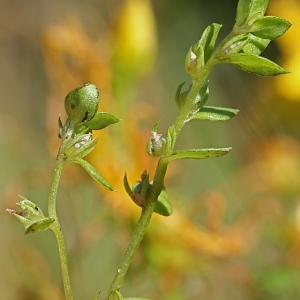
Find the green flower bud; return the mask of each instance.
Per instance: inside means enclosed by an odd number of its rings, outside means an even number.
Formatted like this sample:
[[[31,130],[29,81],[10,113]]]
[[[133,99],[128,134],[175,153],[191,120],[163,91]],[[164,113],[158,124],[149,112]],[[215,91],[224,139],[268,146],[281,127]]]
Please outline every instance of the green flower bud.
[[[146,200],[141,193],[142,191],[143,183],[140,181],[136,182],[135,182],[132,187],[133,196],[132,200],[139,206],[144,209],[146,205],[145,200],[146,202]]]
[[[156,132],[152,131],[151,130],[151,135],[152,135],[149,141],[146,146],[146,150],[149,155],[155,157],[160,157],[163,153],[165,147],[166,141],[165,137],[161,134],[157,134]]]
[[[97,87],[93,84],[89,83],[80,87],[69,92],[65,99],[65,109],[68,116],[71,122],[76,124],[84,122],[91,120],[96,113],[98,108],[99,100],[99,93]]]
[[[202,45],[198,43],[192,47],[190,49],[187,54],[185,61],[185,68],[186,72],[192,76],[192,77],[197,76],[195,77],[199,76],[199,73],[201,69],[204,65],[204,50]]]

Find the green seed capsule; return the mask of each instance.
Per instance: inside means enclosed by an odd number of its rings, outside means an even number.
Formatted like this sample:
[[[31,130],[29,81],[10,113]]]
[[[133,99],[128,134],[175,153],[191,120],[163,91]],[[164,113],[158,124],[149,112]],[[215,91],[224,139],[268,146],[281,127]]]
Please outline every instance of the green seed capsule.
[[[143,184],[142,182],[138,181],[139,182],[135,182],[132,187],[133,197],[133,199],[132,200],[139,206],[143,208],[145,208],[145,200],[142,195],[141,193]]]
[[[70,121],[76,124],[84,122],[91,120],[97,111],[99,102],[99,93],[97,87],[93,84],[89,83],[80,87],[69,92],[65,99],[65,109],[67,114]]]

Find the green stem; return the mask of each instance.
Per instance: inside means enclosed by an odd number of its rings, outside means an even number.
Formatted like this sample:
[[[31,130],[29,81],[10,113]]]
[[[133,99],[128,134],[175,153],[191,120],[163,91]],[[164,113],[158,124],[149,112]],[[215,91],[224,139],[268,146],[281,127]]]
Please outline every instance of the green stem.
[[[52,180],[50,192],[48,200],[48,209],[49,217],[55,219],[54,223],[51,226],[56,238],[59,250],[59,254],[60,258],[63,282],[64,286],[65,295],[67,300],[71,300],[73,299],[68,269],[66,251],[64,239],[60,224],[58,218],[56,211],[56,204],[57,192],[62,170],[64,166],[64,160],[63,156],[60,151],[57,157],[55,167],[54,174]]]
[[[118,270],[111,285],[106,300],[114,300],[116,296],[116,292],[119,291],[123,283],[125,276],[134,256],[150,222],[155,206],[157,199],[164,185],[164,179],[168,164],[168,160],[167,157],[159,160],[156,170],[151,193],[149,197],[147,207],[142,213],[134,231],[128,246],[119,266]],[[185,121],[191,112],[194,105],[194,101],[198,94],[201,87],[204,83],[213,66],[213,62],[204,69],[201,77],[194,81],[184,105],[175,121],[174,126],[177,138],[185,123]],[[166,156],[171,154],[169,153],[165,153]],[[174,149],[169,149],[171,153]]]
[[[157,166],[153,184],[153,188],[149,197],[147,207],[142,213],[134,231],[132,235],[131,239],[122,259],[117,272],[111,285],[108,293],[106,299],[109,300],[114,300],[116,296],[116,291],[119,291],[123,283],[124,278],[136,252],[145,234],[147,228],[150,222],[155,206],[158,197],[163,187],[164,179],[168,165],[168,161],[163,158],[162,157],[159,161]]]
[[[171,146],[165,154],[164,152],[165,158],[160,159],[157,167],[151,192],[146,209],[142,213],[134,231],[126,251],[122,259],[117,272],[111,285],[106,298],[108,300],[114,300],[123,283],[125,276],[139,245],[144,236],[154,211],[156,202],[164,184],[164,179],[168,164],[168,156],[171,155],[174,149]],[[201,71],[196,77],[192,78],[193,82],[185,102],[173,125],[175,132],[175,140],[177,138],[192,111],[195,104],[195,100],[197,97],[200,89],[208,78],[208,76],[213,68],[218,62],[218,55],[226,43],[235,35],[230,33],[223,41],[215,51],[205,65]],[[176,140],[172,144],[175,145]]]
[[[192,77],[192,85],[185,101],[185,103],[181,109],[179,114],[176,119],[174,123],[175,133],[177,138],[190,114],[195,104],[194,102],[198,94],[200,89],[204,84],[214,66],[218,63],[219,59],[218,56],[223,52],[223,48],[226,43],[232,39],[237,33],[231,32],[219,45],[215,50],[209,59],[203,67],[200,73],[196,77]]]

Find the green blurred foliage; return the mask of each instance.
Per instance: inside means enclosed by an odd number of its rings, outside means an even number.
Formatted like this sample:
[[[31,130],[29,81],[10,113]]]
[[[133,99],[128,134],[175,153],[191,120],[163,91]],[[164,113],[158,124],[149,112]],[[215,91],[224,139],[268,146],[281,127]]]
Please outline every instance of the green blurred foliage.
[[[291,101],[287,89],[285,97],[277,95],[277,82],[269,78],[259,78],[229,66],[218,66],[211,76],[209,105],[232,107],[241,110],[237,117],[223,125],[206,122],[190,122],[179,139],[178,148],[234,146],[232,152],[225,157],[196,162],[184,161],[172,165],[166,186],[175,211],[174,215],[163,221],[158,217],[154,219],[129,272],[122,294],[162,300],[200,299],[221,300],[230,299],[237,300],[298,299],[300,295],[299,279],[300,253],[300,215],[299,196],[300,188],[299,99]],[[19,193],[31,199],[45,211],[57,145],[53,140],[57,135],[57,117],[63,110],[63,99],[76,82],[62,73],[58,75],[59,87],[47,65],[43,37],[48,28],[78,21],[88,39],[96,41],[101,37],[107,53],[112,54],[111,43],[117,13],[124,1],[80,1],[48,2],[35,0],[26,2],[17,0],[1,2],[0,19],[0,88],[1,92],[0,109],[1,138],[0,155],[1,162],[0,183],[2,210],[0,221],[0,282],[1,298],[9,300],[44,299],[63,299],[59,261],[54,238],[49,231],[25,237],[20,224],[3,210],[7,207],[13,207]],[[152,3],[156,23],[157,39],[156,59],[152,70],[146,75],[129,76],[123,85],[115,85],[119,71],[111,72],[112,79],[101,78],[100,85],[112,87],[104,92],[103,102],[114,99],[114,107],[124,124],[115,126],[127,126],[126,108],[132,109],[132,102],[142,109],[146,102],[155,112],[143,120],[144,111],[139,110],[141,116],[133,131],[140,129],[149,132],[156,121],[161,118],[160,127],[164,129],[172,122],[177,111],[174,98],[177,85],[189,78],[184,72],[184,58],[189,48],[200,36],[203,29],[213,21],[223,24],[221,35],[227,33],[233,25],[237,1],[156,1]],[[105,294],[136,222],[138,211],[125,196],[122,200],[131,208],[127,212],[119,202],[105,201],[110,196],[101,190],[75,166],[68,166],[64,171],[60,187],[58,212],[65,232],[70,264],[71,281],[76,299],[92,299],[101,289],[101,295]],[[272,44],[264,56],[284,63],[283,49]],[[125,171],[133,167],[124,152],[124,165],[115,176],[122,180]],[[70,69],[78,65],[84,70],[83,62],[66,57]],[[124,142],[116,129],[108,132],[115,139],[119,138],[121,147]],[[90,78],[85,71],[76,75],[84,83]],[[80,53],[81,46],[79,40],[74,45],[74,52]],[[137,142],[129,148],[145,148]],[[105,144],[104,148],[114,154],[114,149]],[[290,0],[296,14],[297,2]],[[108,168],[100,170],[105,177]],[[137,157],[136,165],[144,157]],[[183,221],[183,215],[189,222]]]

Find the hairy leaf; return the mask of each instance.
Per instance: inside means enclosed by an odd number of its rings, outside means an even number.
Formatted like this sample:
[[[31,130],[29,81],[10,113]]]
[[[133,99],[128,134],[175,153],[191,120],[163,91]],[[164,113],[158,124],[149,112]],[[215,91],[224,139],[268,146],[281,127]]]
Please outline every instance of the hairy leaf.
[[[176,132],[174,126],[170,126],[168,129],[166,139],[165,151],[163,152],[168,153],[174,148],[174,147],[176,140]]]
[[[236,19],[236,25],[234,26],[240,26],[245,24],[248,18],[250,10],[249,1],[250,0],[239,0],[237,8]]]
[[[81,165],[94,180],[101,184],[106,188],[112,191],[114,191],[114,190],[110,183],[94,168],[90,163],[85,160],[81,158],[75,158],[70,161],[72,161]]]
[[[251,22],[253,22],[264,16],[269,2],[269,0],[250,0],[250,5],[249,16],[248,20],[250,20],[251,18]]]
[[[228,56],[230,54],[239,53],[247,42],[249,37],[248,38],[248,34],[240,34],[236,36],[235,36],[226,43],[225,44],[223,47],[222,53],[224,56]]]
[[[270,41],[269,39],[264,39],[256,36],[250,33],[249,35],[248,33],[248,39],[242,49],[244,53],[254,55],[260,55],[266,48],[269,45]]]
[[[281,36],[289,29],[292,24],[288,21],[282,18],[281,18],[274,16],[266,16],[261,18],[254,22],[254,23],[251,27],[250,32],[251,32],[256,36],[265,39],[271,39],[269,40],[275,39]]]
[[[289,73],[290,71],[286,70],[275,63],[274,62],[262,57],[254,55],[244,54],[240,53],[242,54],[234,54],[225,59],[219,61],[222,63],[231,63],[242,69],[251,73],[252,73],[263,76],[272,76]]]
[[[204,51],[204,63],[206,63],[210,57],[213,51],[218,34],[222,26],[222,25],[215,23],[213,23],[205,29],[196,47],[201,45],[203,47]]]
[[[116,123],[120,121],[120,119],[109,113],[105,112],[97,112],[93,118],[89,121],[84,123],[84,127],[85,126],[92,130],[100,130],[108,126]]]
[[[200,112],[194,114],[189,118],[192,119],[198,119],[214,121],[224,121],[228,120],[237,115],[238,111],[237,109],[226,108],[209,106],[205,106],[203,107],[202,107]]]
[[[221,156],[226,154],[233,148],[229,147],[227,148],[216,148],[196,149],[192,149],[180,150],[174,151],[172,155],[168,157],[169,160],[182,159],[203,159],[208,158]]]

